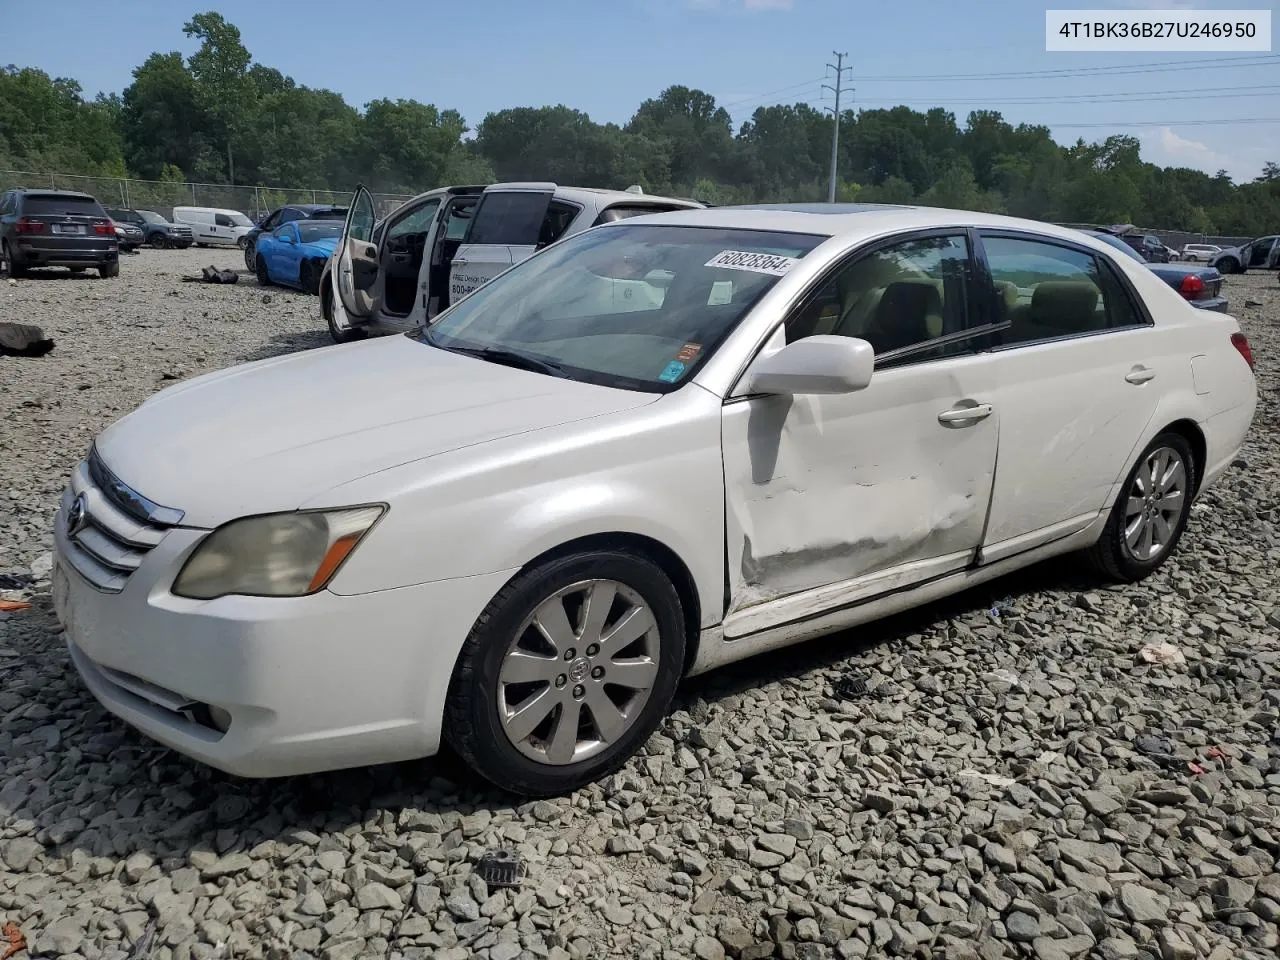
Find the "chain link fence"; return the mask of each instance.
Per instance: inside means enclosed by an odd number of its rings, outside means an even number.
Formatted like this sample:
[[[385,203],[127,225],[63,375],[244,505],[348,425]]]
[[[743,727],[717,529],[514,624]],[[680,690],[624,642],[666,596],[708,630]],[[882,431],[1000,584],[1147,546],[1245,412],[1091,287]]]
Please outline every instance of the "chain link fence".
[[[1155,236],[1171,249],[1180,251],[1187,243],[1216,245],[1224,249],[1249,242],[1252,237],[1238,237],[1218,236],[1192,232],[1135,226],[1132,232],[1146,236]],[[1074,223],[1061,223],[1057,225],[1073,229],[1096,230],[1107,230],[1109,225]]]
[[[323,190],[95,177],[44,172],[0,170],[0,191],[16,187],[72,190],[91,194],[105,206],[150,210],[170,219],[174,206],[191,206],[238,210],[255,220],[285,203],[328,203],[345,206],[349,203],[352,193]],[[373,195],[379,218],[388,213],[412,195],[377,193]]]

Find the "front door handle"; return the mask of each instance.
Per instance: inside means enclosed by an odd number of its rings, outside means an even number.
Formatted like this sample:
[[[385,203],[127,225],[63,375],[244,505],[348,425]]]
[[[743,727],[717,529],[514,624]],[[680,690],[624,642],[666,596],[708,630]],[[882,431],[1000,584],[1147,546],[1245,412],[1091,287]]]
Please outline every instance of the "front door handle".
[[[1130,371],[1125,378],[1128,383],[1138,385],[1145,383],[1153,379],[1156,375],[1155,371],[1142,366],[1137,366]]]
[[[938,416],[939,423],[965,425],[978,422],[990,416],[993,410],[992,404],[981,403],[970,406],[959,406],[941,412]]]

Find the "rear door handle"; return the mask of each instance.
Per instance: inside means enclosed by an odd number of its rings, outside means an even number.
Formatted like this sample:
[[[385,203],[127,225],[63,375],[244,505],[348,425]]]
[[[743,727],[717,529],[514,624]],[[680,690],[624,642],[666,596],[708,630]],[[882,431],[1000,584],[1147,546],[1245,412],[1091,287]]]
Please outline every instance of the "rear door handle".
[[[948,424],[954,424],[965,425],[978,422],[990,416],[993,410],[992,404],[981,403],[970,406],[959,406],[941,412],[938,416],[939,423]]]
[[[1128,383],[1138,385],[1145,383],[1153,379],[1156,375],[1155,371],[1142,366],[1137,366],[1130,371],[1125,378]]]

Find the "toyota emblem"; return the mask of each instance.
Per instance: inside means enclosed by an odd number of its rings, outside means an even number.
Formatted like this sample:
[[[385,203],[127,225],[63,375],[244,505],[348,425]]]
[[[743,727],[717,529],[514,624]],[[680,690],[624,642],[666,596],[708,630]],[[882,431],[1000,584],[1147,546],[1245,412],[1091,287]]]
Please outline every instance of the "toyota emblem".
[[[86,514],[87,509],[85,494],[81,493],[73,502],[67,512],[65,525],[66,533],[69,538],[74,537],[85,527],[87,521]]]

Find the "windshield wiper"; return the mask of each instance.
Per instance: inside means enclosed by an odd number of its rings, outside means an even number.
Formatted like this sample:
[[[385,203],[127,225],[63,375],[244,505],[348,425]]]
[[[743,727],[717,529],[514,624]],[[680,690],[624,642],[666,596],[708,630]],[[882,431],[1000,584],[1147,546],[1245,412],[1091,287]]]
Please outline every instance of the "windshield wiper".
[[[429,327],[423,327],[421,339],[431,345],[448,351],[462,354],[520,369],[556,376],[563,376],[563,367],[556,363],[536,358],[526,354],[499,347],[477,348],[443,344],[433,335]]]

